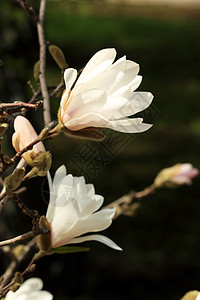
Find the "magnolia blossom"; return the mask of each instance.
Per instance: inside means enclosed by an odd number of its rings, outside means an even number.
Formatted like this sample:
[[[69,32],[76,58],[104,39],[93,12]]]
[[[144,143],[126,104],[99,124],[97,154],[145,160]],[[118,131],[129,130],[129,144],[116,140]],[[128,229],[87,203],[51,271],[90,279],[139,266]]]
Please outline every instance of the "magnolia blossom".
[[[77,72],[74,68],[67,68],[64,73],[64,77],[66,88],[62,96],[58,116],[60,124],[70,130],[75,131],[90,127],[103,127],[110,128],[117,131],[131,133],[144,132],[153,125],[142,123],[143,118],[127,118],[147,108],[152,101],[153,95],[149,92],[134,92],[141,83],[142,77],[138,75],[139,69],[139,65],[132,61],[126,59],[126,55],[114,62],[116,55],[116,49],[103,49],[95,54],[88,62],[80,76],[76,82]]]
[[[38,278],[30,278],[24,282],[16,292],[9,291],[6,296],[5,299],[6,300],[51,300],[53,299],[53,295],[47,291],[42,290],[43,284],[42,280]]]
[[[51,232],[51,247],[54,248],[68,244],[80,243],[86,241],[95,240],[103,243],[117,250],[122,250],[115,243],[105,236],[97,234],[87,235],[83,235],[89,232],[96,232],[101,231],[107,228],[111,225],[113,217],[115,213],[115,208],[109,208],[97,211],[102,205],[104,200],[102,196],[95,194],[94,186],[91,184],[86,184],[84,177],[74,177],[70,174],[66,176],[66,169],[63,164],[56,172],[53,181],[48,173],[48,179],[50,190],[50,200],[46,216],[47,219],[50,224]]]
[[[155,179],[154,183],[156,187],[167,186],[177,186],[186,184],[187,185],[191,185],[192,183],[192,179],[198,175],[199,173],[198,169],[193,167],[192,164],[188,163],[184,163],[182,164],[177,164],[169,168],[164,169],[160,171]]]
[[[38,136],[30,122],[24,117],[22,116],[17,116],[14,122],[14,126],[15,132],[12,137],[12,142],[13,146],[18,153],[20,151],[27,146],[32,142],[38,138]],[[32,155],[30,154],[35,153],[44,152],[46,151],[44,146],[42,142],[39,142],[33,146],[33,150],[26,151],[22,156],[26,161],[28,164],[32,165]]]

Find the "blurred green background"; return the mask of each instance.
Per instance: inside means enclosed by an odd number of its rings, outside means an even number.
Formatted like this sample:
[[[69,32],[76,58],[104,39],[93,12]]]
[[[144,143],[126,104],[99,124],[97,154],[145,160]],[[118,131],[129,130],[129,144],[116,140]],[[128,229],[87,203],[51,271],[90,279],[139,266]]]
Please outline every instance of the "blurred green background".
[[[78,69],[83,67],[94,53],[102,48],[116,47],[118,58],[126,54],[128,58],[140,64],[143,81],[138,90],[152,92],[155,98],[150,108],[140,114],[148,122],[153,123],[153,127],[147,132],[141,134],[129,135],[106,131],[107,137],[103,143],[86,142],[81,140],[73,140],[59,136],[55,142],[49,142],[45,145],[53,154],[52,174],[63,162],[73,175],[84,175],[88,182],[93,182],[97,193],[104,195],[106,204],[132,190],[138,191],[150,185],[159,170],[180,162],[191,162],[195,167],[200,167],[199,155],[200,149],[200,10],[193,8],[186,9],[167,6],[143,6],[107,5],[102,1],[52,1],[48,0],[45,23],[46,27],[46,37],[49,42],[58,46],[63,50],[70,66]],[[93,242],[86,244],[92,248],[88,253],[63,256],[54,255],[40,260],[34,275],[43,278],[45,288],[55,294],[55,299],[84,300],[100,299],[173,300],[180,299],[186,291],[193,289],[200,289],[200,196],[199,177],[192,186],[169,190],[163,189],[144,199],[140,208],[134,217],[119,217],[105,233],[124,249],[121,254],[103,245]],[[33,65],[38,59],[39,50],[35,25],[16,4],[10,1],[5,1],[0,3],[0,57],[5,63],[0,69],[0,91],[2,101],[29,100],[32,96],[31,91],[26,82],[30,79],[36,87],[32,73]],[[23,216],[11,201],[5,208],[0,223],[1,240],[25,232],[25,223],[28,231],[30,227],[30,220]],[[45,214],[48,199],[46,179],[38,178],[27,183],[28,189],[23,198],[30,207],[38,209],[41,213]],[[60,82],[60,71],[48,53],[47,62],[47,76],[49,85]],[[27,115],[32,121],[38,132],[42,129],[42,109]],[[59,104],[59,97],[52,100],[52,119],[56,119],[56,115]],[[10,144],[10,138],[7,134],[3,147],[10,154],[14,153]],[[0,253],[2,271],[7,262]],[[36,10],[40,1],[33,1]]]

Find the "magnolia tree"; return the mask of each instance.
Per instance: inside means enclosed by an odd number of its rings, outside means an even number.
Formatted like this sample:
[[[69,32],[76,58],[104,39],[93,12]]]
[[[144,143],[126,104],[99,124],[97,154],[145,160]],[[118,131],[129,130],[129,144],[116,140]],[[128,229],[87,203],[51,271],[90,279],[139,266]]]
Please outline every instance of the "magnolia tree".
[[[53,178],[50,173],[52,159],[51,154],[44,146],[44,142],[50,139],[54,140],[62,132],[68,137],[88,139],[98,142],[103,140],[105,136],[103,129],[107,128],[120,132],[131,134],[145,132],[153,125],[144,123],[142,118],[134,117],[135,114],[147,108],[153,100],[153,95],[149,92],[136,92],[143,78],[138,74],[140,65],[123,57],[115,61],[116,50],[112,48],[103,49],[94,54],[82,70],[68,68],[63,51],[55,45],[49,45],[49,50],[61,71],[61,77],[60,82],[57,86],[49,87],[46,80],[46,47],[45,32],[43,24],[45,13],[46,0],[41,0],[39,12],[35,11],[29,4],[28,0],[18,0],[17,2],[34,21],[36,26],[39,40],[39,60],[34,67],[34,76],[37,82],[37,89],[29,82],[33,95],[29,102],[0,103],[0,132],[2,136],[10,124],[14,126],[14,133],[12,137],[12,144],[16,152],[13,158],[0,151],[0,169],[3,186],[0,197],[0,213],[4,209],[9,199],[16,202],[20,210],[29,217],[32,224],[32,230],[21,235],[0,242],[1,251],[12,259],[6,270],[1,269],[0,288],[0,298],[8,300],[13,299],[53,299],[53,295],[49,292],[42,289],[43,284],[41,279],[32,277],[26,280],[26,276],[33,274],[38,260],[45,256],[55,253],[60,254],[87,251],[88,249],[79,244],[88,241],[98,241],[119,252],[126,246],[117,241],[119,245],[106,236],[98,233],[109,227],[114,219],[122,215],[134,215],[143,198],[161,188],[169,188],[192,183],[192,178],[198,175],[198,171],[190,163],[178,164],[172,167],[160,171],[150,186],[139,192],[130,192],[106,206],[103,206],[104,199],[102,195],[96,194],[93,184],[86,182],[83,176],[78,177],[68,174],[64,165],[59,166]],[[44,217],[39,211],[31,209],[22,201],[21,196],[24,190],[24,182],[38,176],[47,176],[49,187],[49,203]],[[43,110],[44,127],[38,136],[29,120],[25,117],[27,110],[40,108],[40,106]],[[51,104],[51,98],[63,91],[56,120],[51,120],[50,108]],[[181,299],[200,299],[198,291],[190,291]],[[13,257],[9,253],[17,248],[15,243],[22,243],[24,246],[18,254]],[[21,264],[27,261],[27,256],[29,261],[25,269],[21,271]],[[14,165],[14,170],[7,175],[9,171]],[[12,115],[14,122],[9,121]],[[73,138],[69,141],[73,144]]]

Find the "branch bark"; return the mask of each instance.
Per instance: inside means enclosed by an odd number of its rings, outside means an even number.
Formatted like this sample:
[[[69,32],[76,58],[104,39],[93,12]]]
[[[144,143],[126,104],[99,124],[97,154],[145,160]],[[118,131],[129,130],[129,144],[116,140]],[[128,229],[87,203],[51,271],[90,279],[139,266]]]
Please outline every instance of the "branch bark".
[[[33,232],[33,231],[30,231],[26,233],[18,236],[14,238],[13,238],[0,242],[0,247],[2,247],[8,245],[14,244],[23,240],[31,238],[37,235],[34,233]]]
[[[43,100],[43,113],[44,121],[45,125],[46,125],[51,122],[50,103],[50,97],[48,91],[46,80],[46,44],[44,28],[44,20],[46,4],[46,0],[41,0],[40,5],[39,17],[37,21],[37,29],[39,42],[40,50],[39,56],[40,58],[40,71],[39,78],[41,89]]]

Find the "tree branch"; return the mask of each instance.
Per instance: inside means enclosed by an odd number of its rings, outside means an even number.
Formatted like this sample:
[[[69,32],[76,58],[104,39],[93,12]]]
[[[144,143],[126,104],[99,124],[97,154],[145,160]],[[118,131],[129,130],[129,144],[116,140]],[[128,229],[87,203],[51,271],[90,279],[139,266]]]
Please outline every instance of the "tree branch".
[[[45,125],[46,125],[51,122],[50,107],[50,99],[47,86],[46,79],[46,42],[45,38],[44,25],[43,27],[45,12],[46,4],[46,0],[41,0],[40,5],[39,17],[37,21],[37,27],[38,35],[40,50],[39,56],[40,58],[40,71],[39,78],[43,100],[43,113],[44,121]]]
[[[121,215],[134,215],[135,212],[138,207],[139,203],[139,202],[142,198],[147,196],[154,192],[156,189],[156,188],[154,184],[151,185],[143,190],[138,192],[134,192],[132,191],[116,200],[103,208],[103,209],[108,208],[116,208],[116,212],[114,218],[112,219],[115,219]]]
[[[2,297],[1,292],[7,283],[12,277],[14,273],[17,268],[26,258],[30,253],[32,249],[36,246],[36,240],[34,237],[28,244],[24,246],[24,250],[23,251],[15,260],[11,262],[6,271],[1,277],[0,280],[0,297],[1,295]]]
[[[37,235],[34,233],[32,232],[34,231],[30,231],[26,233],[18,236],[14,238],[8,239],[4,241],[0,242],[0,247],[6,246],[7,245],[14,244],[23,240],[31,238]]]

